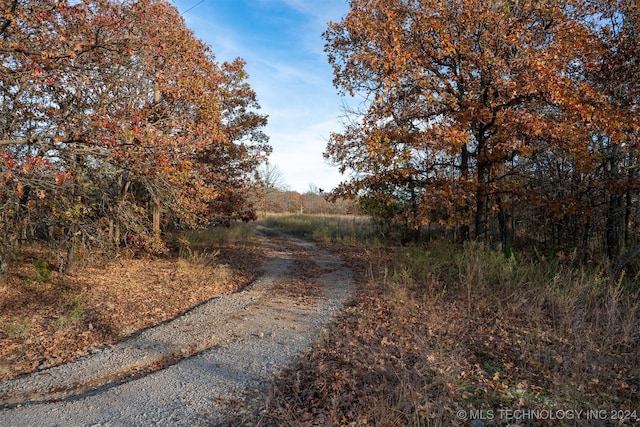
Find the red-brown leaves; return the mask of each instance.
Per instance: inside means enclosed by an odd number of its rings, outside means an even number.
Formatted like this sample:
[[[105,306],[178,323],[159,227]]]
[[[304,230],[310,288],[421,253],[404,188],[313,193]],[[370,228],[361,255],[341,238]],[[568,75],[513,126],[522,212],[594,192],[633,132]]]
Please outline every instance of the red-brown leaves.
[[[3,107],[0,119],[2,158],[0,175],[20,183],[25,190],[15,190],[15,183],[0,192],[0,206],[17,206],[16,216],[2,218],[7,228],[26,227],[30,224],[9,224],[19,218],[30,217],[57,226],[63,232],[80,233],[82,241],[96,238],[98,219],[108,218],[112,222],[108,245],[120,245],[123,233],[146,235],[152,231],[152,210],[165,220],[200,225],[242,216],[252,209],[244,194],[251,173],[270,151],[265,135],[260,132],[267,118],[254,112],[259,107],[240,60],[230,64],[218,64],[209,47],[193,35],[174,6],[164,1],[150,0],[115,2],[108,0],[89,0],[72,3],[46,0],[2,3],[6,18],[0,21],[0,101]],[[27,200],[35,195],[46,195],[47,201],[38,212],[31,212]],[[51,212],[86,212],[85,218],[70,213],[65,221]],[[64,234],[48,238],[66,239]],[[15,197],[25,199],[15,205]],[[222,199],[219,194],[233,194]]]

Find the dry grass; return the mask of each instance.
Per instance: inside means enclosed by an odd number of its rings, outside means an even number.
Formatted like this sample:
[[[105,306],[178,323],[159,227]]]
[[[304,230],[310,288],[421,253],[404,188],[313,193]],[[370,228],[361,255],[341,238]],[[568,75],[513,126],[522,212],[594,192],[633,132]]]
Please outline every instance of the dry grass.
[[[268,218],[269,225],[290,233],[311,236],[339,252],[355,271],[359,285],[355,300],[332,326],[321,333],[314,347],[275,380],[267,396],[238,406],[253,405],[253,415],[228,421],[230,425],[297,426],[471,426],[469,416],[488,425],[637,425],[640,412],[640,300],[637,276],[614,281],[609,278],[606,264],[595,263],[578,269],[561,260],[509,258],[481,246],[461,247],[444,243],[421,247],[386,247],[378,242],[364,221],[297,216],[290,221],[287,217]],[[0,355],[4,378],[34,369],[42,363],[57,364],[84,353],[89,347],[112,342],[128,333],[173,316],[216,293],[229,292],[249,280],[259,260],[255,243],[242,244],[244,231],[234,237],[176,236],[173,243],[182,257],[149,260],[111,261],[105,266],[87,269],[75,277],[62,277],[34,264],[43,253],[27,253],[23,264],[13,267],[10,283],[0,290]],[[312,263],[301,254],[296,271],[303,277]],[[637,417],[615,421],[611,415],[632,416]],[[574,415],[572,419],[558,420],[557,415]]]
[[[348,215],[327,215],[285,214],[270,213],[258,222],[264,225],[282,232],[323,243],[340,243],[347,246],[352,245],[360,245],[364,240],[373,242],[376,238],[375,230],[369,218],[364,216]]]
[[[51,366],[70,361],[84,354],[92,348],[113,343],[134,332],[173,318],[190,308],[217,295],[233,292],[245,285],[253,279],[262,260],[258,245],[250,238],[239,238],[246,232],[233,229],[210,232],[186,233],[174,238],[189,247],[189,251],[157,258],[104,260],[98,265],[87,265],[72,276],[59,274],[54,263],[55,257],[36,247],[26,248],[21,255],[21,262],[12,264],[6,285],[0,288],[0,378],[10,378],[46,366]]]
[[[640,300],[635,279],[611,282],[604,267],[575,268],[553,261],[507,259],[501,254],[479,246],[460,247],[441,243],[427,247],[334,246],[357,272],[360,285],[356,300],[329,330],[321,334],[316,345],[274,381],[269,396],[257,405],[254,417],[230,421],[229,425],[298,426],[348,425],[353,426],[467,426],[476,420],[488,425],[638,425],[640,413]],[[626,420],[613,419],[617,415],[628,416]]]

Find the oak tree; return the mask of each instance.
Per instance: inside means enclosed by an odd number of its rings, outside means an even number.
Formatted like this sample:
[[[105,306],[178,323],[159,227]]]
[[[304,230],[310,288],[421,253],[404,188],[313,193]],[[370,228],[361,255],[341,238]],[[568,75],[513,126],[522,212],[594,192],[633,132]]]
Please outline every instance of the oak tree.
[[[560,219],[588,215],[580,197],[589,195],[590,177],[599,154],[592,143],[596,131],[618,142],[623,134],[612,127],[606,101],[595,83],[586,78],[585,71],[599,61],[605,49],[594,22],[599,10],[587,2],[558,0],[534,1],[422,0],[352,0],[348,14],[339,23],[331,23],[325,33],[326,49],[335,74],[334,84],[341,92],[364,97],[363,105],[344,132],[333,134],[325,155],[352,176],[336,190],[336,195],[360,196],[382,214],[393,215],[401,211],[408,226],[416,229],[431,220],[459,226],[463,237],[489,238],[490,224],[496,221],[501,241],[508,246],[513,235],[512,216],[519,207],[535,205]],[[530,185],[546,160],[564,163],[568,173],[580,178],[575,187],[554,198]]]
[[[0,193],[2,246],[5,253],[21,239],[40,237],[61,241],[66,250],[68,267],[73,264],[77,254],[88,248],[133,244],[154,250],[163,248],[159,236],[161,222],[196,226],[237,217],[250,218],[254,213],[244,194],[254,170],[271,150],[262,131],[267,116],[258,114],[256,95],[248,85],[243,60],[219,64],[208,46],[194,36],[174,6],[162,0],[114,1],[109,0],[61,1],[13,1],[1,2],[3,17],[0,21],[0,133],[0,178],[4,185]]]

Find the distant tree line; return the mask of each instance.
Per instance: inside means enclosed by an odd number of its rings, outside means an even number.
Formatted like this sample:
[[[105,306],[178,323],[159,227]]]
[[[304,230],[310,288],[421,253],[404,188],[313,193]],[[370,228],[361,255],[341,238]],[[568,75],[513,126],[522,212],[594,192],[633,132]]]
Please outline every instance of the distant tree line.
[[[328,201],[325,194],[309,191],[304,193],[300,193],[295,191],[277,191],[270,193],[266,201],[265,211],[276,213],[309,214],[346,215],[358,215],[362,214],[358,204],[351,200],[342,199],[334,201]]]
[[[362,97],[362,104],[348,113],[350,121],[343,132],[332,134],[325,156],[350,177],[333,192],[333,196],[358,198],[365,210],[382,224],[392,223],[417,237],[429,224],[441,224],[461,240],[475,239],[511,247],[516,241],[574,250],[585,259],[594,250],[616,260],[639,243],[640,143],[640,8],[637,1],[575,0],[516,1],[506,0],[351,0],[349,13],[339,22],[330,24],[324,35],[328,57],[334,69],[336,87],[342,93]]]
[[[330,198],[329,193],[315,184],[310,183],[307,191],[303,193],[289,190],[282,170],[276,165],[267,162],[258,168],[255,179],[254,203],[264,215],[271,213],[314,214],[349,215],[360,215],[363,213],[356,200],[338,198]]]
[[[254,91],[249,87],[242,59],[219,64],[208,46],[193,36],[175,7],[165,0],[3,0],[0,9],[0,274],[6,271],[8,258],[25,242],[40,239],[48,242],[66,258],[60,264],[69,272],[83,254],[93,250],[112,250],[125,246],[151,251],[163,251],[160,230],[170,227],[203,226],[239,219],[249,220],[257,216],[249,197],[255,171],[270,152],[266,135],[262,131],[267,117],[256,113],[259,107]]]

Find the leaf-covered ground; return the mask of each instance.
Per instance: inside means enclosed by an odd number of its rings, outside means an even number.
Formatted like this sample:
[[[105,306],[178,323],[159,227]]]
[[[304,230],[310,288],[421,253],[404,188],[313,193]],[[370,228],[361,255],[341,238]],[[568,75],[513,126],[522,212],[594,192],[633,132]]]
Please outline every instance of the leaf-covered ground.
[[[229,421],[229,425],[296,426],[346,425],[351,426],[442,426],[640,425],[640,354],[637,346],[599,348],[588,341],[590,336],[569,336],[558,329],[551,319],[532,319],[527,316],[527,301],[514,301],[511,306],[499,309],[483,296],[470,301],[465,293],[424,287],[418,282],[409,286],[390,272],[392,254],[339,248],[359,277],[360,287],[355,300],[316,345],[276,379],[268,397],[257,402],[254,415]]]
[[[269,394],[236,403],[242,415],[228,421],[230,425],[299,426],[349,425],[354,426],[494,425],[499,426],[580,425],[599,426],[640,425],[640,350],[635,329],[613,335],[628,339],[602,339],[607,330],[603,325],[579,323],[587,317],[566,313],[549,298],[537,301],[535,294],[497,285],[489,276],[496,265],[511,268],[500,256],[467,263],[474,276],[451,261],[452,255],[434,250],[434,257],[416,264],[398,248],[332,243],[331,249],[340,253],[356,275],[359,286],[355,299],[330,328],[319,336],[316,344],[275,380]],[[259,247],[252,245],[226,245],[217,256],[186,256],[175,258],[117,260],[82,270],[78,275],[64,277],[52,271],[49,279],[36,261],[44,255],[34,251],[12,270],[9,283],[0,290],[0,366],[4,378],[73,359],[96,346],[111,343],[135,331],[173,317],[215,294],[232,292],[252,279],[260,262]],[[604,304],[595,311],[607,316],[618,315],[608,327],[623,326],[635,313]],[[317,266],[302,255],[296,261],[301,280]],[[466,280],[479,282],[483,273],[486,284],[475,289]],[[293,286],[289,292],[310,292]]]
[[[253,244],[232,245],[219,248],[219,254],[213,248],[196,254],[136,259],[116,259],[85,266],[72,276],[59,274],[43,250],[33,248],[24,251],[20,262],[12,264],[6,285],[0,287],[0,378],[11,378],[40,368],[68,362],[95,348],[113,343],[135,332],[172,318],[192,307],[217,295],[231,293],[243,287],[253,279],[262,259],[259,248]]]

